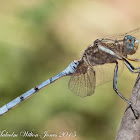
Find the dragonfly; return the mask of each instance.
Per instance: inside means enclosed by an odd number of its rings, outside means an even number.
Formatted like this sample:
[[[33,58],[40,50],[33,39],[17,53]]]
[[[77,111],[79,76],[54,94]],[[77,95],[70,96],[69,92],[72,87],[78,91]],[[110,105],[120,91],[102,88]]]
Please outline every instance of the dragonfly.
[[[135,73],[140,73],[140,67],[134,67],[129,61],[140,62],[140,59],[138,59],[139,53],[138,45],[139,47],[140,28],[136,29],[126,33],[118,34],[113,35],[102,38],[96,39],[84,52],[80,60],[75,60],[70,63],[68,67],[58,74],[31,89],[0,108],[0,115],[2,115],[6,113],[25,100],[30,97],[35,93],[39,91],[43,88],[52,83],[58,79],[67,76],[71,76],[70,80],[68,85],[69,89],[77,95],[82,97],[91,96],[95,91],[95,86],[103,84],[108,81],[113,80],[113,88],[116,93],[128,104],[132,111],[136,120],[139,116],[139,114],[137,110],[133,108],[133,107],[132,103],[127,100],[118,90],[117,86],[117,82],[119,73],[123,69],[121,64],[125,64],[125,65],[129,70],[130,72]],[[113,70],[113,75],[109,72],[109,68]],[[130,57],[133,56],[133,58]]]

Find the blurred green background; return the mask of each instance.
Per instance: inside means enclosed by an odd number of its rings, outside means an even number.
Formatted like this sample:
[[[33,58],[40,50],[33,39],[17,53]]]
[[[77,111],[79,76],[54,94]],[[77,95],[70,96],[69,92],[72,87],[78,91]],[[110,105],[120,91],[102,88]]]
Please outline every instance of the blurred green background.
[[[57,74],[67,67],[72,60],[79,59],[82,54],[89,44],[90,44],[96,39],[103,36],[111,34],[130,31],[140,26],[139,22],[140,16],[139,8],[140,4],[140,0],[129,1],[113,0],[77,0],[73,1],[69,0],[29,0],[7,0],[5,1],[0,1],[0,106],[2,106],[28,90],[38,84]],[[43,135],[44,131],[49,131],[49,133],[72,132],[76,131],[76,137],[49,137],[43,138],[49,140],[114,140],[127,104],[115,94],[112,88],[112,81],[97,87],[94,95],[89,97],[83,98],[74,95],[68,88],[69,77],[59,79],[59,80],[45,88],[0,118],[0,131],[5,130],[10,133],[14,132],[19,134],[23,130]],[[118,81],[118,90],[127,98],[129,98],[137,75],[132,74],[125,68]],[[18,138],[6,138],[0,137],[0,139],[16,139],[20,140],[39,139],[39,138],[18,136]]]

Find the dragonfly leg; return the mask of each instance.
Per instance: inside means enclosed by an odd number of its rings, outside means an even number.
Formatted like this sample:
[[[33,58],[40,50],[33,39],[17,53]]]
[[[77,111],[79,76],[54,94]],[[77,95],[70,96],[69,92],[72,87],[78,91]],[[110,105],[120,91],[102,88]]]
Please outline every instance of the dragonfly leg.
[[[127,58],[128,60],[136,62],[140,62],[140,59],[134,58]]]
[[[118,62],[116,62],[116,65],[114,71],[114,75],[113,84],[113,88],[114,90],[117,94],[118,95],[126,102],[127,102],[127,103],[131,109],[136,119],[140,116],[139,115],[137,111],[138,110],[136,110],[132,107],[132,103],[127,100],[122,94],[118,92],[117,86],[118,72]]]
[[[125,64],[129,70],[133,73],[140,73],[140,67],[135,68],[135,67],[130,64],[124,57],[123,59]],[[139,71],[134,71],[137,70]]]

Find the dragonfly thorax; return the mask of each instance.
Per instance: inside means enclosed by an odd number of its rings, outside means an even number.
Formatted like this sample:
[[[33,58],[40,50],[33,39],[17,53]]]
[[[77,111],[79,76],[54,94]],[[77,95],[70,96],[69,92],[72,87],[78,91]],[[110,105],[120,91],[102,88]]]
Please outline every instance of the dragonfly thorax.
[[[131,36],[132,35],[126,35],[124,39],[124,40],[123,44],[124,42],[124,48],[125,52],[127,55],[131,55],[135,53],[136,53],[136,51],[138,48],[139,42],[136,38]]]

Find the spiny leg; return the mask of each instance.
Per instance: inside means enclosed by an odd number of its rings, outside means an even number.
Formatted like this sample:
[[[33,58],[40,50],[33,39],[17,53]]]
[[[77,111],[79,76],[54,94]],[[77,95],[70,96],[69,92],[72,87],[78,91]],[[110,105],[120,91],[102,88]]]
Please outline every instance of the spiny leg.
[[[135,68],[135,67],[130,64],[124,57],[123,59],[125,64],[129,70],[133,73],[140,73],[140,67]],[[137,70],[139,71],[134,71]]]
[[[131,102],[130,102],[126,99],[125,98],[122,94],[118,92],[117,86],[118,72],[118,63],[116,60],[116,65],[114,71],[114,75],[113,84],[113,88],[116,93],[126,102],[130,105],[129,106],[131,109],[136,119],[140,116],[139,115],[137,111],[138,110],[135,110],[132,106]]]
[[[136,62],[140,62],[140,59],[134,58],[127,58],[128,60]]]

